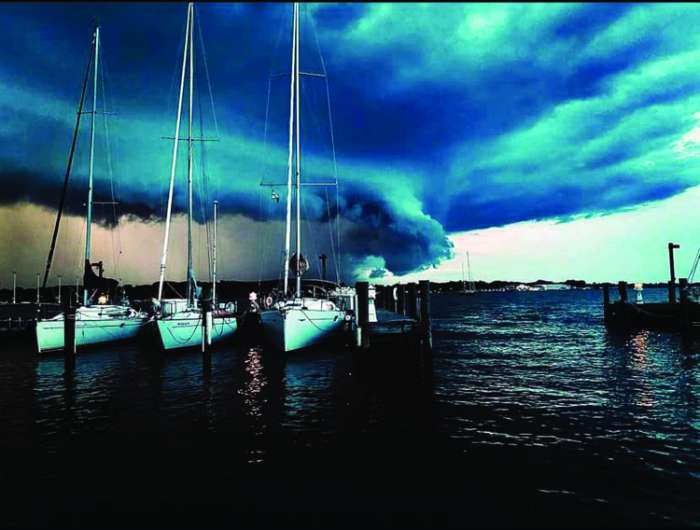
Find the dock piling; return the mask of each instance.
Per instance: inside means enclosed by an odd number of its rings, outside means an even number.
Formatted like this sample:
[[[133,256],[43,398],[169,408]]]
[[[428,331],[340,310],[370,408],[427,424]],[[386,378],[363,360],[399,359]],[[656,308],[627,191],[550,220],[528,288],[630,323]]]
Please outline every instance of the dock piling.
[[[604,318],[604,323],[608,324],[610,317],[610,295],[609,286],[606,282],[603,286],[603,296]]]
[[[669,303],[673,304],[676,303],[675,274],[674,253],[674,249],[680,248],[680,245],[669,242],[668,245],[669,262],[670,274],[670,280],[668,284],[668,289]]]
[[[404,285],[400,284],[397,287],[397,298],[398,296],[397,305],[397,313],[400,315],[406,315],[406,290]]]
[[[76,307],[70,305],[70,300],[66,299],[63,304],[64,322],[64,345],[63,349],[64,355],[64,372],[69,373],[73,371],[75,367],[76,345]]]
[[[432,350],[432,334],[430,314],[430,284],[429,280],[422,280],[420,283],[420,318],[424,339],[424,344],[428,350]]]
[[[213,292],[206,288],[202,290],[202,294],[200,299],[202,319],[202,351],[205,368],[209,367],[211,360],[212,331],[213,319],[213,302],[212,293]]]
[[[356,290],[358,298],[357,317],[357,326],[358,330],[357,347],[368,348],[370,344],[369,341],[369,282],[356,282]]]
[[[621,303],[627,303],[628,299],[627,292],[627,282],[623,281],[619,281],[621,282],[618,282],[618,289]]]
[[[417,283],[408,283],[408,301],[406,315],[411,318],[418,319],[417,310]]]
[[[688,295],[688,278],[679,278],[678,282],[679,284],[679,299],[680,301],[682,325],[683,329],[689,329],[691,325],[688,303],[689,302]]]

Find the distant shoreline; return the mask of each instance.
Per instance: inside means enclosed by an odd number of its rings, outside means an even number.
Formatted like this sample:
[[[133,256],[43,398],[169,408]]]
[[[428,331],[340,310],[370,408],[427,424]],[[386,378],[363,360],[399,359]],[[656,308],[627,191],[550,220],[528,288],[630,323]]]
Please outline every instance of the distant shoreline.
[[[587,290],[600,290],[606,282],[598,282],[589,283],[583,280],[568,280],[564,282],[557,282],[546,280],[539,280],[532,282],[523,282],[499,280],[489,282],[481,281],[473,281],[476,292],[504,291]],[[260,281],[217,281],[217,292],[221,300],[247,299],[249,292],[268,292],[279,285],[279,279]],[[157,282],[152,284],[133,285],[123,284],[130,300],[148,300],[157,294]],[[445,282],[431,281],[431,290],[436,293],[445,292],[461,292],[465,289],[462,281],[449,281]],[[180,297],[185,291],[185,282],[166,282],[166,297]],[[36,302],[36,288],[25,288],[17,287],[17,300],[32,303]],[[45,303],[55,303],[58,291],[55,285],[40,290],[40,302]],[[12,289],[2,288],[0,292],[0,302],[6,303],[12,300]],[[668,284],[663,282],[643,283],[643,288],[668,288]],[[75,291],[75,286],[64,285],[62,289],[63,296],[71,296]],[[317,279],[307,279],[305,283],[322,283]],[[607,282],[609,286],[617,287],[617,282]],[[209,286],[210,282],[199,282],[203,286]],[[379,286],[386,284],[376,282],[369,282]],[[630,281],[628,285],[633,288],[635,282]],[[385,285],[398,285],[398,281]]]

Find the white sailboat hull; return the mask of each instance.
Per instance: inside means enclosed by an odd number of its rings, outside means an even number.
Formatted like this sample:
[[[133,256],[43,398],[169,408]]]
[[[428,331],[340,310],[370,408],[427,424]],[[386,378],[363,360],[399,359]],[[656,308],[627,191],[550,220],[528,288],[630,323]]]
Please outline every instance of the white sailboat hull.
[[[262,312],[261,317],[263,329],[263,338],[278,351],[290,352],[318,345],[336,336],[343,328],[345,312],[337,309],[328,310],[293,308],[281,310],[275,309]]]
[[[118,316],[105,311],[82,311],[81,307],[76,313],[75,333],[76,347],[79,348],[85,346],[122,341],[136,338],[148,321],[146,316],[138,314],[127,314],[123,316]],[[60,350],[64,348],[64,319],[62,314],[51,319],[36,321],[36,332],[37,348],[39,353],[50,351]]]
[[[201,314],[192,312],[179,314],[155,320],[161,344],[164,350],[194,347],[201,347],[203,331]],[[237,329],[237,321],[235,316],[213,316],[212,321],[212,343],[218,342],[233,335]]]

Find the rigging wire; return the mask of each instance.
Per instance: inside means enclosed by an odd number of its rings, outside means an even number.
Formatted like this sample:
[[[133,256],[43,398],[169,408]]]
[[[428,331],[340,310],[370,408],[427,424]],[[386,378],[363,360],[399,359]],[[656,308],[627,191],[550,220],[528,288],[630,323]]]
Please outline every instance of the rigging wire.
[[[265,210],[265,215],[263,218],[263,197],[265,193],[261,186],[259,193],[259,204],[258,213],[261,225],[262,237],[258,239],[258,250],[257,255],[259,256],[258,285],[260,287],[262,280],[263,269],[267,258],[267,249],[269,238],[269,232],[266,221],[270,220],[272,207],[271,203],[267,203]],[[280,23],[276,39],[271,58],[269,62],[270,66],[268,73],[268,79],[266,101],[263,141],[263,154],[267,149],[269,130],[269,122],[270,106],[272,87],[272,78],[274,67],[274,60],[281,41],[281,37],[284,29],[284,24]],[[263,174],[261,184],[266,181],[270,171],[270,163],[264,163]],[[286,267],[287,263],[282,263],[282,267]],[[279,280],[282,274],[278,274]]]
[[[102,97],[104,136],[107,166],[109,180],[112,211],[114,226],[110,231],[112,246],[113,259],[115,274],[118,278],[119,272],[120,258],[122,254],[121,233],[119,220],[117,199],[119,195],[117,190],[117,194],[115,194],[114,177],[110,136],[107,116],[108,110],[106,98],[105,79],[108,75],[105,61],[103,57],[102,62],[101,75]],[[117,235],[118,253],[115,248],[115,230]],[[113,102],[110,96],[110,112],[113,107]]]
[[[197,181],[199,194],[197,198],[199,203],[201,217],[205,232],[206,238],[207,259],[209,279],[211,280],[212,276],[212,264],[213,260],[211,248],[212,242],[212,236],[208,213],[208,207],[210,203],[210,198],[208,180],[208,175],[206,169],[206,151],[205,142],[201,142],[199,151],[200,163],[198,169],[196,159],[193,159],[193,163],[198,170],[200,177]],[[197,97],[198,115],[199,134],[200,138],[204,139],[204,132],[203,117],[201,97],[201,90],[197,90]],[[200,264],[201,262],[201,243],[199,247],[200,255]],[[198,80],[198,89],[199,87],[199,78]]]
[[[164,117],[163,123],[167,122],[175,112],[174,112],[177,99],[175,82],[180,71],[181,52],[174,55],[174,62],[167,99],[166,110],[166,114]],[[166,184],[166,179],[160,179],[160,218],[165,218],[165,199],[167,196],[165,182]],[[185,43],[186,36],[183,32],[180,36],[178,50],[183,50]]]
[[[208,214],[210,204],[212,204],[209,181],[209,176],[207,170],[207,163],[205,142],[202,142],[201,149],[202,179],[203,183],[205,204],[203,208],[202,216],[206,231],[208,266],[210,282],[213,278],[213,256],[212,252],[213,232],[211,225],[212,221]],[[199,20],[200,16],[195,19],[205,74],[215,133],[215,140],[220,140],[221,138],[216,111],[208,65],[206,49],[204,43],[202,28]],[[200,86],[201,78],[198,78],[198,100],[199,116],[200,138],[204,138],[204,127]],[[219,196],[219,182],[216,178],[214,181],[214,200],[218,200]]]
[[[329,121],[330,136],[332,152],[333,167],[336,196],[336,215],[335,219],[337,256],[341,257],[340,219],[339,186],[337,162],[332,114],[328,73],[321,49],[313,16],[306,15],[309,19],[320,60],[326,92],[327,109]],[[339,259],[334,259],[336,272],[337,283],[340,283],[340,279],[342,272],[342,267]]]

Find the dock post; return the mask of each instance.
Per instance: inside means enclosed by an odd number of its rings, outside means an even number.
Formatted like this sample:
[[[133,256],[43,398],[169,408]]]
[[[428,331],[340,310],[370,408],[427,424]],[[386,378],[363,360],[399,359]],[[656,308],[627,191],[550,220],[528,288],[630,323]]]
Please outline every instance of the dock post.
[[[416,310],[418,306],[418,286],[414,283],[408,283],[408,305],[406,313],[406,316],[418,320],[418,316]]]
[[[383,285],[383,308],[389,311],[394,311],[393,296],[393,289],[391,285]]]
[[[397,313],[400,315],[406,315],[406,295],[405,286],[400,283],[397,287],[397,298],[398,296],[397,305]]]
[[[627,294],[627,282],[623,281],[619,281],[621,282],[618,282],[618,289],[621,303],[627,303],[628,299]]]
[[[681,324],[684,329],[690,329],[690,319],[688,303],[688,278],[679,278],[678,282],[679,284],[679,297],[681,309],[681,317],[682,321]]]
[[[200,303],[201,304],[202,324],[202,348],[203,360],[205,371],[210,370],[211,358],[212,332],[213,317],[212,313],[213,309],[213,305],[212,292],[208,289],[204,288],[202,292]]]
[[[428,351],[432,349],[432,336],[430,312],[430,280],[420,280],[420,320],[423,333],[424,343]]]
[[[71,305],[69,299],[65,299],[63,304],[64,324],[64,344],[63,348],[64,356],[64,372],[69,373],[73,371],[75,367],[76,343],[76,307]]]
[[[369,339],[369,282],[356,282],[356,290],[358,298],[357,319],[358,317],[357,324],[358,332],[357,343],[358,347],[368,348],[370,344]]]
[[[670,280],[668,284],[668,289],[669,303],[673,304],[676,303],[675,274],[674,253],[674,249],[680,248],[680,245],[669,242],[668,245],[669,262],[670,272]]]
[[[13,271],[12,276],[13,274],[13,284],[12,299],[12,303],[15,304],[16,304],[16,271]]]
[[[609,322],[610,314],[610,297],[609,286],[606,282],[603,286],[603,299],[604,317],[604,321],[606,325]]]

